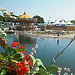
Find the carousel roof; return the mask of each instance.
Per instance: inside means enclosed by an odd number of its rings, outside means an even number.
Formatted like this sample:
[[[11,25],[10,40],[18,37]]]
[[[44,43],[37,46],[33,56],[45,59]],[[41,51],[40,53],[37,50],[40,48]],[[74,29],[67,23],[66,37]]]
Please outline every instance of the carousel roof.
[[[29,16],[24,12],[24,14],[18,17],[20,18],[13,20],[15,22],[36,22],[35,19],[34,19]]]
[[[27,19],[30,18],[32,18],[26,14],[26,12],[24,12],[24,14],[19,17],[20,18],[26,19],[27,17]]]

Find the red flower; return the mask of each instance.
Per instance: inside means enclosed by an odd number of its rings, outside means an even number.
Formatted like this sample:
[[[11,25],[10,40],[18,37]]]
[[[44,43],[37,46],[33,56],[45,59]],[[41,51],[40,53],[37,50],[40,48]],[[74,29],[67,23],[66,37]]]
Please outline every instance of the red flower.
[[[26,61],[25,63],[23,62],[15,64],[20,68],[18,70],[17,68],[17,73],[18,71],[17,75],[22,75],[22,73],[25,74],[28,72],[28,67],[24,65],[26,65]]]
[[[14,41],[13,40],[13,44],[18,45],[20,44],[18,43],[17,43]]]
[[[29,52],[25,58],[26,60],[29,56]]]
[[[19,43],[14,43],[17,45],[19,45]]]
[[[32,69],[32,60],[30,60],[29,64]]]
[[[20,49],[24,49],[24,47],[22,46],[20,46]]]
[[[15,44],[15,41],[12,42]]]
[[[8,72],[11,72],[12,68],[10,67],[9,66]]]
[[[22,53],[25,57],[26,55],[24,51],[20,51],[20,53]]]
[[[26,74],[28,71],[28,67],[26,66],[22,68],[23,72],[23,74]]]
[[[25,59],[24,57],[23,64],[24,65],[26,65],[27,64]]]
[[[22,67],[22,62],[18,63],[17,62],[17,66]]]
[[[14,47],[14,44],[12,42],[11,47]]]
[[[12,42],[11,47],[17,47],[15,46],[20,44],[18,42],[17,44],[14,40],[13,43]]]

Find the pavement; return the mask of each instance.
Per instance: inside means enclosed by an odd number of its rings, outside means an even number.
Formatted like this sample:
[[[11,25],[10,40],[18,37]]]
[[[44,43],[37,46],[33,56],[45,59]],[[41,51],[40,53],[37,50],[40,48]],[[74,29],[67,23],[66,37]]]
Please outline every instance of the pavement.
[[[53,38],[66,39],[73,39],[75,35],[75,34],[66,34],[58,36],[53,34],[45,34],[39,35],[41,34],[36,34],[28,33],[20,31],[19,34],[22,35],[26,36],[33,37],[46,38]]]

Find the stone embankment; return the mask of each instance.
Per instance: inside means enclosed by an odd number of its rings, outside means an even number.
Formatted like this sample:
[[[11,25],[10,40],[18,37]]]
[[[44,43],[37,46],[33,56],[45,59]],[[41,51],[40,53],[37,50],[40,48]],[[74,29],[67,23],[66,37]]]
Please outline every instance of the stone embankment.
[[[22,31],[17,31],[17,33],[20,33],[18,34],[31,37],[35,37],[44,38],[53,38],[66,39],[70,39],[74,38],[75,34],[66,34],[58,36],[57,37],[57,33],[56,35],[52,34],[41,34],[43,35],[39,34],[33,34],[28,32]]]

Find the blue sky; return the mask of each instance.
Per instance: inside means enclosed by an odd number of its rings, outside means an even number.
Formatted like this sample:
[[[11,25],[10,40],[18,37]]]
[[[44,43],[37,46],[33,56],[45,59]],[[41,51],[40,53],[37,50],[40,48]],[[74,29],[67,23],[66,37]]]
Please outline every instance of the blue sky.
[[[75,19],[75,0],[0,0],[0,8],[4,8],[8,11],[6,12],[12,12],[13,11],[15,15],[22,15],[24,12],[24,10],[27,14],[28,15],[31,17],[36,16],[34,15],[38,15],[44,18],[45,21],[48,22],[48,20],[53,21],[57,19],[59,20],[63,19],[67,20],[71,20]],[[1,16],[2,14],[2,12],[0,11]]]

